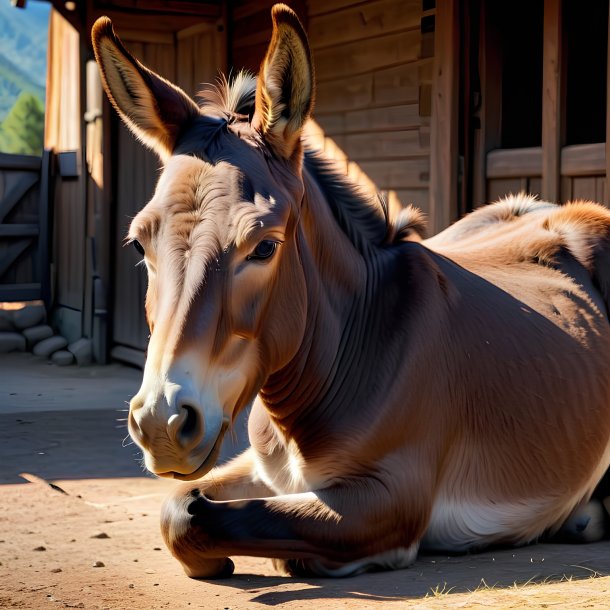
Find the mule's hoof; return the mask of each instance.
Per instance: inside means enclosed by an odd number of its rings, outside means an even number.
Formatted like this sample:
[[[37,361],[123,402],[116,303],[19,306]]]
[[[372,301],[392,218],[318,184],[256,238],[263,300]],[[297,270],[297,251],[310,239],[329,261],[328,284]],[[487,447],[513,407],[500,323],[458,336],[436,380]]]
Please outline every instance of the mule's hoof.
[[[218,579],[229,578],[233,574],[235,566],[230,558],[204,559],[203,558],[193,565],[187,565],[182,563],[183,568],[188,577],[195,579]]]
[[[308,569],[304,560],[294,559],[283,559],[273,558],[272,563],[273,567],[280,573],[284,575],[304,577],[316,575]]]

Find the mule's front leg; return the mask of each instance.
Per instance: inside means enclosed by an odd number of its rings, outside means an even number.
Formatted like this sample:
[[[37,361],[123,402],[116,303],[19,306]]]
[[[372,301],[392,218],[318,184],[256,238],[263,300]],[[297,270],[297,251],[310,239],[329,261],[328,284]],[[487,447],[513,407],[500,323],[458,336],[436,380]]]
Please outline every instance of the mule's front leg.
[[[196,578],[219,578],[231,575],[234,567],[232,561],[225,556],[207,552],[208,548],[199,548],[195,540],[191,539],[191,527],[189,523],[189,507],[196,499],[203,498],[223,501],[274,495],[273,492],[253,475],[254,467],[251,448],[226,464],[213,470],[200,480],[178,485],[165,501],[161,511],[161,531],[167,546],[172,553],[182,564],[187,575]]]
[[[414,560],[418,542],[423,533],[427,519],[427,511],[423,504],[410,510],[396,504],[383,485],[358,481],[357,485],[336,487],[320,491],[266,498],[225,501],[214,501],[202,496],[183,499],[180,509],[172,513],[179,522],[175,526],[176,531],[180,531],[180,550],[182,555],[175,554],[184,564],[195,565],[198,559],[207,560],[234,555],[262,556],[286,560],[291,571],[309,572],[327,576],[344,576],[372,568],[390,568],[405,567]],[[186,570],[190,576],[209,577],[210,573],[196,574],[192,567]]]

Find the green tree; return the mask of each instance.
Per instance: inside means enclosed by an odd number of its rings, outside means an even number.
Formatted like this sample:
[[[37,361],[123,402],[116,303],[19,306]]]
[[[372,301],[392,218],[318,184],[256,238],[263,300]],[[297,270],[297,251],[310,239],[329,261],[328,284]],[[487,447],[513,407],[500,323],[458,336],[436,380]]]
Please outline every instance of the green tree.
[[[44,106],[41,100],[31,93],[23,91],[19,96],[17,100],[0,126],[0,151],[13,154],[42,155],[44,127]]]

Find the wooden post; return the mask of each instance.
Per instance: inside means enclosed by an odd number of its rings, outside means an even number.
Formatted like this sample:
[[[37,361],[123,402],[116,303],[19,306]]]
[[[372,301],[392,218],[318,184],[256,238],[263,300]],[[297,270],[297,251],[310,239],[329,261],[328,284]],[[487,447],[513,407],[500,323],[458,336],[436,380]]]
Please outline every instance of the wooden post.
[[[435,233],[448,226],[457,217],[458,169],[458,84],[459,37],[458,0],[447,0],[437,3],[436,16],[431,133],[430,182],[430,223],[431,233]]]
[[[606,109],[606,129],[605,152],[605,177],[604,202],[607,207],[610,207],[610,135],[610,9],[609,11],[608,34],[609,39],[607,61],[607,68],[606,91],[607,100]]]
[[[561,76],[562,68],[561,37],[562,33],[561,20],[561,0],[544,0],[543,52],[542,151],[542,198],[554,202],[559,201],[561,196],[560,187],[561,127]]]

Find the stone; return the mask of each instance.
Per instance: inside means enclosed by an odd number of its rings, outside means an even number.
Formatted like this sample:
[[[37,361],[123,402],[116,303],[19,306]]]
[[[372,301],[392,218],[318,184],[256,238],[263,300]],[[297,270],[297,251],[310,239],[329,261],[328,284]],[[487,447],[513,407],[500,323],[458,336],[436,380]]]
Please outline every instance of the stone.
[[[14,332],[0,332],[0,353],[6,353],[16,351],[26,351],[26,342],[25,338],[22,334]]]
[[[51,357],[52,362],[59,366],[66,366],[72,364],[74,361],[74,357],[72,353],[66,350],[58,350],[53,353]]]
[[[33,304],[31,305],[27,305],[21,309],[13,311],[12,320],[15,327],[20,330],[41,324],[44,320],[46,315],[45,307],[41,304]]]
[[[7,310],[0,310],[0,332],[11,331],[15,330],[12,320],[12,312]]]
[[[50,337],[41,341],[34,347],[33,352],[36,356],[47,358],[51,356],[53,353],[66,347],[68,343],[64,337],[58,335]]]
[[[93,352],[91,339],[82,338],[70,344],[69,344],[67,348],[74,356],[79,367],[91,364],[93,360],[92,354]]]
[[[22,333],[26,340],[28,348],[32,349],[36,344],[43,340],[53,336],[53,331],[51,327],[47,325],[38,325],[23,330]]]

